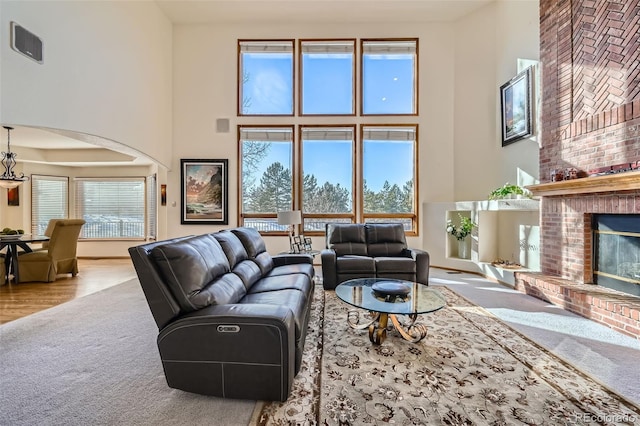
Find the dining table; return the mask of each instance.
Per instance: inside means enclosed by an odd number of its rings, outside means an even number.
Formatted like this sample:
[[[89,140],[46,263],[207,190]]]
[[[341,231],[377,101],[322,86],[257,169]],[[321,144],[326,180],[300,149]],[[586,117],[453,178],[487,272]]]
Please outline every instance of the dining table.
[[[13,277],[15,283],[19,283],[19,269],[18,256],[22,253],[32,252],[33,250],[29,243],[40,243],[49,241],[50,237],[43,235],[19,234],[17,235],[0,235],[0,251],[6,247],[5,261],[5,274],[6,282],[10,282],[10,278]]]

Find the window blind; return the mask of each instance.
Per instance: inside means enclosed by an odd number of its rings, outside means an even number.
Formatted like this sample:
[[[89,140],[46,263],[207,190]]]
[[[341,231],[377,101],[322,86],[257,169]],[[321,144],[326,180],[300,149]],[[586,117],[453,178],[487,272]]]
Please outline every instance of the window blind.
[[[331,140],[336,141],[349,140],[353,140],[354,128],[326,128],[319,127],[315,128],[302,128],[302,140]]]
[[[157,236],[157,193],[157,176],[154,174],[147,177],[146,181],[147,201],[147,238],[150,240],[155,240]]]
[[[31,233],[35,235],[43,235],[50,219],[65,219],[69,217],[68,204],[69,178],[65,177],[37,175],[32,175],[32,182],[31,186],[32,196],[31,223]]]
[[[390,127],[365,127],[363,130],[363,139],[366,140],[400,141],[416,141],[416,128],[412,127],[398,127],[394,128]]]
[[[352,54],[355,50],[355,40],[349,41],[301,41],[301,50],[303,54]]]
[[[243,141],[266,142],[291,142],[293,139],[293,132],[291,128],[245,128],[240,128],[240,139]]]
[[[75,214],[77,218],[82,218],[86,221],[81,233],[81,238],[100,239],[144,239],[146,235],[145,230],[145,178],[140,177],[136,178],[75,178]]]
[[[396,41],[386,40],[380,41],[362,41],[362,48],[363,54],[409,54],[413,55],[416,54],[417,48],[417,41],[411,40]]]
[[[241,53],[293,53],[293,41],[286,41],[239,41],[240,49]]]

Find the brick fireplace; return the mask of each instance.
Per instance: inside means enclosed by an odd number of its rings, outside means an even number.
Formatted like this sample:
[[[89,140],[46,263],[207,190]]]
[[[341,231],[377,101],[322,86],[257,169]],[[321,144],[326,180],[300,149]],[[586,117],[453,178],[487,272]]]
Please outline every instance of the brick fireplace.
[[[640,159],[640,45],[638,35],[640,24],[640,0],[540,0],[540,42],[542,105],[540,129],[540,184],[530,187],[534,194],[541,197],[540,235],[541,243],[541,273],[516,273],[516,288],[640,339],[640,298],[593,284],[593,272],[591,215],[596,214],[640,214],[640,170],[594,176],[591,171],[617,165],[635,166]],[[578,170],[578,179],[556,182],[551,181],[552,170],[574,168]]]

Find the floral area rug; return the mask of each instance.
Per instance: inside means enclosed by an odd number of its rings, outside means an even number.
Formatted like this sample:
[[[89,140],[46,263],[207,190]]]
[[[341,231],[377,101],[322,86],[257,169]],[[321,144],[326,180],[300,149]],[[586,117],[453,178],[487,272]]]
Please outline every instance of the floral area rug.
[[[640,408],[616,394],[510,328],[484,309],[474,305],[447,288],[437,287],[447,298],[447,307],[432,314],[422,315],[420,321],[428,327],[428,336],[418,343],[408,343],[394,330],[389,329],[386,340],[379,347],[371,344],[367,331],[352,330],[347,323],[347,316],[354,308],[338,300],[334,293],[318,287],[316,292],[301,371],[296,377],[292,394],[285,403],[271,402],[258,405],[251,424],[262,425],[375,425],[387,424],[410,425],[627,425],[640,424]]]

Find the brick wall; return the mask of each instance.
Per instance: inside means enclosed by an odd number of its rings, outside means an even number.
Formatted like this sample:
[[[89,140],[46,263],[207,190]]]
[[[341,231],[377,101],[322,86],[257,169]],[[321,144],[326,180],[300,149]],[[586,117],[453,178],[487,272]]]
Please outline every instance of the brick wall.
[[[542,79],[542,113],[540,163],[540,182],[548,182],[554,169],[576,168],[583,178],[593,169],[640,160],[640,47],[638,34],[640,30],[640,1],[610,0],[540,0],[540,24]],[[591,282],[590,245],[590,213],[636,213],[637,193],[603,193],[566,197],[545,197],[541,206],[541,268],[543,273],[572,279],[582,282]]]
[[[640,161],[640,0],[540,0],[541,115],[540,136],[540,182],[549,182],[553,169],[577,168],[581,177],[586,177],[591,169]],[[617,191],[612,187],[610,192],[543,197],[541,204],[541,274],[516,274],[516,288],[634,336],[640,339],[639,302],[634,298],[585,284],[593,282],[591,251],[591,214],[596,213],[640,213],[640,191]]]
[[[542,84],[542,109],[540,173],[541,182],[549,181],[551,170],[558,168],[575,167],[585,176],[589,170],[623,162],[640,160],[639,144],[640,104],[640,43],[638,35],[640,28],[640,2],[621,0],[540,0],[540,32]]]

